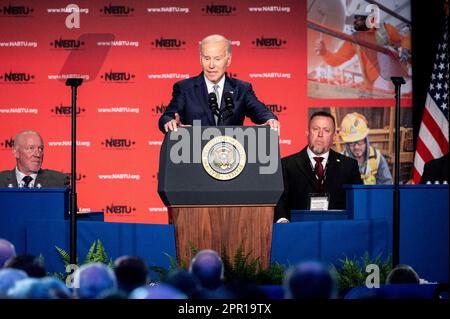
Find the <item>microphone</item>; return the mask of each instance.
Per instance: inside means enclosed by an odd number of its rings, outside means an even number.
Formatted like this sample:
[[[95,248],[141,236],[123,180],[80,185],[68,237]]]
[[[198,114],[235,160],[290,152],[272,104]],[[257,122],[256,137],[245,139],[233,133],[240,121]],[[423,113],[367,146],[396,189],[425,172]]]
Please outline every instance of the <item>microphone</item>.
[[[213,92],[212,92],[208,94],[208,103],[210,108],[213,112],[215,115],[219,116],[219,108],[217,100],[217,97],[215,93]]]
[[[233,96],[233,92],[229,91],[231,92],[225,92],[224,95],[224,100],[225,106],[223,110],[222,111],[223,113],[227,113],[226,117],[223,118],[223,120],[233,115],[234,113],[233,111],[234,107]]]
[[[224,95],[225,109],[232,114],[233,114],[234,105],[233,98],[233,93],[231,92],[225,92]]]

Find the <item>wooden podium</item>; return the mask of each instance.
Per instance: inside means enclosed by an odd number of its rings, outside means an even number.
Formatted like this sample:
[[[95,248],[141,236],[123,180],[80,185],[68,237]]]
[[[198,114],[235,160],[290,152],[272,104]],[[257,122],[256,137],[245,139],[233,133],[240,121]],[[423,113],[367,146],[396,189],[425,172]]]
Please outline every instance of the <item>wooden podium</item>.
[[[165,136],[161,149],[158,177],[158,192],[168,209],[170,223],[174,225],[177,259],[184,260],[188,265],[192,257],[191,245],[198,249],[213,249],[220,254],[224,248],[228,256],[232,258],[241,244],[244,254],[252,258],[259,258],[263,267],[268,267],[270,260],[274,208],[283,191],[283,185],[277,133],[267,127],[199,127],[182,128]],[[213,158],[216,152],[224,154],[223,148],[232,153],[235,151],[237,155],[228,157],[229,162],[240,160],[242,171],[234,176],[235,171],[231,171],[233,178],[221,180],[224,176],[213,170],[213,176],[207,172],[215,165],[207,158]],[[244,157],[233,142],[237,140],[245,152]],[[217,143],[224,135],[228,140]],[[183,152],[188,152],[190,156],[183,156]],[[233,138],[232,143],[227,137]],[[265,154],[265,157],[257,154]]]

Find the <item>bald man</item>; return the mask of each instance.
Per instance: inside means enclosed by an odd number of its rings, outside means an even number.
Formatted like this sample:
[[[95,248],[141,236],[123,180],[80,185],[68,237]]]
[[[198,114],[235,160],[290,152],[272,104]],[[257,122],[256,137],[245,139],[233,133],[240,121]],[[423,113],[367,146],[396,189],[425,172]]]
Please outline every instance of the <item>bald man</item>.
[[[15,137],[13,151],[16,161],[16,166],[14,169],[0,172],[0,187],[47,188],[62,188],[69,187],[70,181],[68,175],[57,171],[41,168],[44,156],[44,147],[43,140],[37,131],[26,130],[18,133]]]
[[[200,43],[200,63],[203,71],[197,76],[177,82],[173,88],[172,99],[163,115],[159,118],[159,128],[164,133],[176,130],[178,126],[192,125],[194,120],[199,120],[202,126],[229,125],[243,125],[245,117],[249,117],[254,123],[268,126],[277,131],[280,125],[275,115],[261,102],[256,97],[251,84],[237,79],[228,77],[225,70],[231,65],[231,42],[222,35],[213,34],[204,38]],[[216,109],[212,108],[209,97],[212,92],[217,100]],[[224,107],[231,104],[232,100],[232,107]]]

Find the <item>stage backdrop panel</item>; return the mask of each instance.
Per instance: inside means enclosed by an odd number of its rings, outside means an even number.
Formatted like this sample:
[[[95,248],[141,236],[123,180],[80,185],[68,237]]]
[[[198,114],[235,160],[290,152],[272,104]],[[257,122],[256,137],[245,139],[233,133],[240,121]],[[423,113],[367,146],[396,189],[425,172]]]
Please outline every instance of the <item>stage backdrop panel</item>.
[[[66,78],[76,76],[85,80],[78,92],[77,123],[77,175],[79,207],[83,211],[104,211],[106,221],[133,223],[168,223],[167,211],[157,194],[157,178],[159,151],[163,135],[157,128],[158,119],[170,101],[173,83],[200,73],[198,43],[204,36],[214,33],[223,34],[232,41],[233,57],[229,75],[252,83],[258,98],[277,114],[282,125],[280,143],[282,157],[296,152],[306,144],[307,117],[310,108],[330,108],[373,107],[394,108],[393,92],[386,91],[373,93],[360,85],[362,74],[358,57],[339,68],[329,69],[313,55],[312,45],[322,32],[310,29],[314,22],[333,29],[334,34],[351,34],[351,9],[358,4],[368,5],[365,1],[347,1],[345,6],[339,1],[276,0],[271,2],[242,0],[210,1],[117,1],[76,1],[71,8],[62,1],[0,0],[0,170],[13,169],[15,164],[11,151],[15,133],[24,129],[34,129],[41,133],[45,143],[44,167],[70,172],[71,92],[64,83]],[[388,22],[404,33],[410,19],[409,0],[383,4],[404,18],[400,20],[381,9],[381,22]],[[336,49],[345,41],[328,34],[324,39],[331,49]],[[402,100],[405,107],[412,106],[408,95]],[[355,81],[356,87],[350,88],[350,81]]]

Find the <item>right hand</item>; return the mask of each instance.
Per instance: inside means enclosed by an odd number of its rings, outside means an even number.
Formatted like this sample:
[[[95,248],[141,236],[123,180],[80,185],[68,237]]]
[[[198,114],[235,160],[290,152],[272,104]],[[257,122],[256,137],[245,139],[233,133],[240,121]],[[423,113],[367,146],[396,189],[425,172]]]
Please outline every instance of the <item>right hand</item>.
[[[164,124],[164,128],[166,133],[170,130],[171,131],[177,131],[177,127],[186,127],[191,125],[185,125],[181,123],[179,114],[177,113],[175,113],[175,118]]]
[[[320,56],[324,55],[327,51],[324,41],[322,39],[318,39],[315,43],[314,45],[314,49],[317,55]]]

